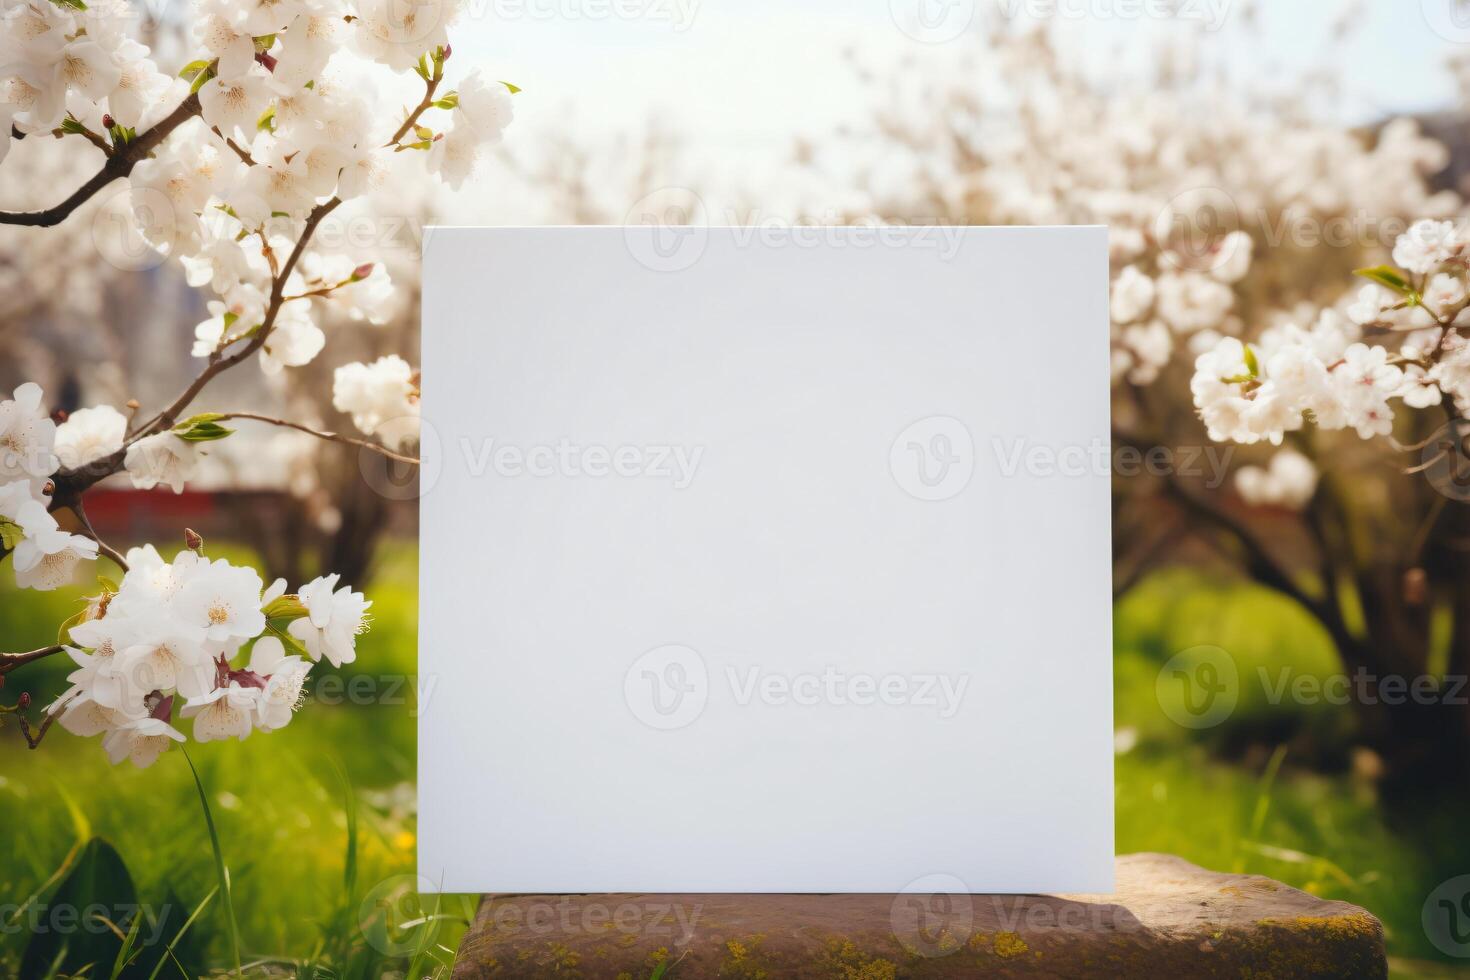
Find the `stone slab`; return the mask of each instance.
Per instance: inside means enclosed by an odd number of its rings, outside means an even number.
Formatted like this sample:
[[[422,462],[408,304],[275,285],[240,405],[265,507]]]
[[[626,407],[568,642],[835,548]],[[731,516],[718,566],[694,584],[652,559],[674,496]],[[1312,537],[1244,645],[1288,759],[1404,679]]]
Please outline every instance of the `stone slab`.
[[[1372,914],[1344,902],[1326,901],[1264,877],[1210,872],[1169,854],[1135,854],[1117,858],[1117,893],[1105,896],[1011,896],[951,894],[952,880],[935,874],[898,895],[640,894],[486,896],[460,947],[455,979],[538,977],[647,980],[664,965],[661,978],[736,978],[740,980],[899,980],[903,978],[1018,977],[1116,978],[1123,977],[1375,978],[1387,976],[1382,926]]]

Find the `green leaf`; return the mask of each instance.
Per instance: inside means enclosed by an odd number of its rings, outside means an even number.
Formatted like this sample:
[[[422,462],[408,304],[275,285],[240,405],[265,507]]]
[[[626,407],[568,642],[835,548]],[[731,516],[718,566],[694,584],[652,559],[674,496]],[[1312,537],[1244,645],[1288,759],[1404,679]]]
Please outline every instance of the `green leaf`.
[[[72,134],[82,134],[87,131],[85,126],[73,116],[69,114],[61,121],[60,129],[65,133]]]
[[[501,79],[501,84],[505,86],[512,95],[519,94],[522,90],[521,88],[513,83]]]
[[[201,72],[205,71],[210,67],[211,61],[204,59],[199,59],[191,62],[184,66],[178,74],[178,77],[186,79],[193,79]]]
[[[274,132],[275,128],[274,118],[276,105],[272,104],[263,112],[257,121],[257,130]]]
[[[302,644],[284,628],[268,620],[267,631],[281,641],[288,653],[299,656],[305,659],[310,659],[310,654]]]
[[[1410,299],[1412,303],[1417,304],[1419,300],[1418,294],[1400,271],[1384,264],[1376,267],[1358,269],[1354,271],[1355,275],[1377,283],[1393,291]]]
[[[105,592],[115,594],[119,591],[119,586],[108,577],[99,576],[98,581],[100,588]]]
[[[443,109],[452,109],[458,106],[458,96],[456,91],[451,90],[442,97],[432,103],[433,106]]]
[[[306,609],[297,595],[288,594],[276,598],[262,610],[268,620],[283,619],[287,622],[304,617],[308,614]]]
[[[1247,344],[1243,344],[1244,358],[1245,363],[1248,369],[1250,378],[1255,379],[1260,377],[1260,366],[1257,356],[1251,347]]]
[[[95,976],[99,965],[116,961],[124,944],[117,935],[94,920],[99,907],[110,920],[122,917],[130,910],[137,914],[136,890],[125,863],[112,845],[101,838],[94,837],[87,842],[74,866],[45,903],[45,908],[52,911],[66,909],[75,919],[65,928],[33,929],[26,944],[19,973],[23,977],[47,975],[51,965],[59,963],[59,973],[76,974],[91,963],[94,970],[87,975]]]
[[[214,441],[225,438],[234,433],[235,430],[221,425],[215,421],[204,421],[196,422],[190,421],[175,426],[172,431],[175,436],[185,441],[192,442],[201,442]]]
[[[61,624],[58,633],[58,645],[66,645],[71,642],[69,634],[72,627],[79,625],[87,621],[89,611],[88,607],[84,606],[78,612]]]
[[[24,538],[24,531],[19,525],[4,517],[0,517],[0,545],[7,551],[14,550]]]
[[[276,40],[276,33],[254,36],[254,45],[257,52],[266,52],[273,46]]]
[[[203,85],[216,76],[212,66],[200,72],[195,76],[190,87],[190,94],[197,93]]]
[[[87,5],[81,0],[52,0],[58,7],[66,7],[78,10],[88,10]]]

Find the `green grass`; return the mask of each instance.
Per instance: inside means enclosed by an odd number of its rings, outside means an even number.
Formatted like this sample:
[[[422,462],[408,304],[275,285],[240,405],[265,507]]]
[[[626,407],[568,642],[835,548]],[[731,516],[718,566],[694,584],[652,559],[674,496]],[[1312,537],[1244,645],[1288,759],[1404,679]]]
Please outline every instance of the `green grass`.
[[[333,703],[306,703],[286,731],[190,748],[206,791],[231,879],[245,962],[269,958],[303,961],[338,952],[337,969],[372,946],[365,937],[371,932],[402,969],[421,934],[401,935],[395,925],[416,917],[411,893],[415,868],[415,719],[411,682],[416,660],[416,556],[411,548],[393,548],[372,587],[374,629],[359,640],[358,662],[338,672],[320,664],[312,674],[342,675],[338,687],[319,687]],[[96,739],[79,740],[56,727],[35,752],[27,752],[12,724],[0,736],[0,824],[9,829],[13,847],[0,851],[0,907],[20,904],[57,869],[80,835],[99,834],[118,848],[136,882],[140,902],[162,904],[171,887],[181,904],[169,911],[180,923],[218,883],[209,838],[190,769],[182,753],[173,749],[148,770],[109,765]],[[0,620],[12,650],[54,642],[55,626],[74,609],[79,590],[64,596],[5,593]],[[41,705],[64,688],[66,665],[47,660],[47,670],[19,671],[8,679],[7,702],[20,690],[31,690]],[[208,964],[221,969],[232,963],[223,903],[216,898],[194,928],[208,940]],[[338,766],[349,781],[356,804],[355,885],[347,896],[348,818]],[[11,975],[27,936],[12,930],[0,936],[0,975]],[[462,928],[444,923],[429,945],[428,955],[448,964]],[[395,703],[349,703],[340,692],[354,690]],[[458,914],[474,906],[449,901],[445,911]],[[69,813],[68,798],[76,803],[84,828]]]
[[[1136,744],[1117,759],[1117,844],[1120,852],[1167,851],[1214,869],[1265,874],[1319,895],[1361,904],[1384,920],[1394,955],[1434,959],[1419,924],[1422,901],[1435,884],[1466,869],[1431,866],[1413,838],[1387,828],[1370,787],[1345,767],[1352,723],[1343,707],[1271,704],[1256,679],[1259,666],[1324,676],[1336,668],[1327,640],[1288,603],[1248,587],[1181,572],[1156,577],[1119,605],[1116,618],[1117,725],[1136,734]],[[384,931],[422,912],[412,898],[415,838],[415,724],[411,690],[398,689],[396,704],[307,704],[284,732],[192,747],[230,875],[244,961],[276,960],[282,972],[318,965],[326,976],[377,976],[391,967],[402,972],[421,948],[421,976],[448,965],[472,902],[450,900],[436,933]],[[142,902],[161,903],[172,889],[179,922],[218,885],[210,841],[184,754],[172,750],[149,771],[109,766],[98,743],[55,730],[37,752],[27,752],[12,725],[0,734],[0,821],[11,839],[0,853],[0,906],[19,904],[52,876],[81,836],[100,835],[115,845],[131,872]],[[416,552],[392,545],[372,586],[374,622],[344,680],[383,693],[415,668]],[[1226,724],[1202,733],[1178,727],[1161,711],[1155,687],[1160,666],[1176,653],[1203,642],[1227,649],[1241,671],[1241,702]],[[82,592],[51,595],[0,593],[0,632],[8,650],[48,644]],[[233,962],[224,903],[216,896],[193,929],[204,960],[216,970]],[[64,686],[65,664],[13,674],[3,700],[26,688],[42,703]],[[0,976],[12,973],[27,935],[0,933]],[[1265,778],[1277,745],[1288,746],[1274,782]]]

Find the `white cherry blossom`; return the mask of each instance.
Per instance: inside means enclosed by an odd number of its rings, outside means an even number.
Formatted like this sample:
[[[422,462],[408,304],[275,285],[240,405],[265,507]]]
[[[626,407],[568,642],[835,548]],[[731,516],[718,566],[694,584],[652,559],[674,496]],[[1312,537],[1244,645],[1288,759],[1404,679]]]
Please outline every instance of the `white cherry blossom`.
[[[54,449],[61,465],[70,468],[75,468],[102,458],[120,449],[126,436],[127,418],[111,406],[102,405],[73,412],[55,431]]]
[[[293,621],[288,628],[290,635],[302,643],[313,660],[320,661],[324,655],[336,667],[355,661],[355,637],[364,630],[366,614],[372,603],[346,585],[336,589],[340,576],[334,574],[318,578],[302,586],[297,594],[308,615]]]
[[[169,485],[176,493],[182,493],[188,480],[192,478],[199,464],[200,451],[197,444],[182,439],[170,432],[161,432],[138,440],[129,446],[125,455],[124,465],[134,486],[139,489],[152,489],[161,483]]]

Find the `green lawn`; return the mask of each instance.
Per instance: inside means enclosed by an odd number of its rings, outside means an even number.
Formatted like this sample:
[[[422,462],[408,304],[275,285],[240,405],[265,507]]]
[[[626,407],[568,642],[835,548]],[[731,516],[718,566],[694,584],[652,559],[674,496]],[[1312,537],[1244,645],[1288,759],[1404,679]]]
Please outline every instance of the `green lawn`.
[[[1119,607],[1116,626],[1117,723],[1133,743],[1117,760],[1117,842],[1119,851],[1167,850],[1212,868],[1262,873],[1321,895],[1359,903],[1383,918],[1396,957],[1434,959],[1419,925],[1421,902],[1437,882],[1463,869],[1428,866],[1414,840],[1387,830],[1368,784],[1344,767],[1350,723],[1342,708],[1271,705],[1254,679],[1257,665],[1325,675],[1334,665],[1324,639],[1288,604],[1242,586],[1221,584],[1191,573],[1172,573],[1149,582]],[[373,626],[342,682],[394,703],[308,703],[285,732],[192,747],[231,874],[244,961],[278,960],[282,973],[308,961],[330,969],[326,976],[379,976],[420,956],[420,975],[449,962],[470,902],[450,901],[434,924],[400,929],[413,919],[415,721],[411,691],[401,680],[414,672],[416,553],[403,545],[390,547],[368,595],[375,601]],[[0,824],[8,828],[9,847],[0,850],[0,916],[26,902],[65,861],[78,840],[98,835],[114,844],[135,881],[139,903],[168,908],[177,925],[216,885],[215,867],[192,776],[181,752],[171,751],[149,771],[109,766],[98,743],[55,730],[37,752],[27,752],[12,725],[0,734]],[[1202,734],[1178,727],[1160,709],[1154,689],[1160,666],[1176,652],[1203,642],[1227,648],[1242,669],[1242,701],[1227,723]],[[63,595],[1,593],[0,620],[8,650],[44,645],[74,607],[79,590]],[[208,905],[178,955],[218,970],[232,959],[222,902]],[[4,700],[27,688],[41,701],[62,689],[64,663],[57,670],[16,672]],[[13,974],[30,935],[12,924],[0,936],[0,975]],[[356,818],[355,879],[347,885],[349,822],[339,765],[351,783]],[[171,964],[159,976],[179,976]]]

